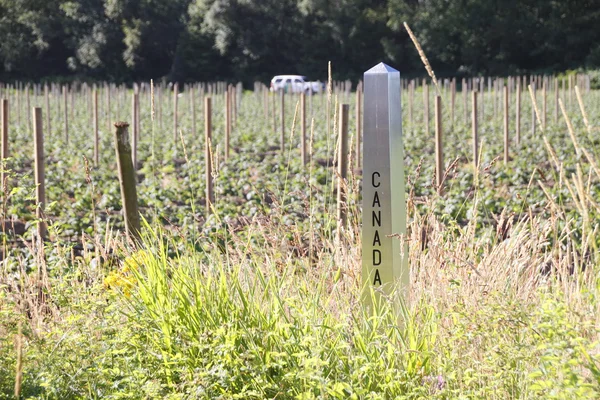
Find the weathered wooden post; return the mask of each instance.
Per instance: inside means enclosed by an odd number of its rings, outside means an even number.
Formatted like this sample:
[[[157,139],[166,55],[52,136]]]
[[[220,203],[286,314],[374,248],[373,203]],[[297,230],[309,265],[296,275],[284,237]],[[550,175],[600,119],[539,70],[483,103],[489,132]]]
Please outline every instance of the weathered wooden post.
[[[232,97],[233,91],[231,85],[228,85],[226,90],[224,94],[225,98],[225,114],[224,112],[225,120],[225,154],[224,158],[227,162],[229,156],[230,140],[232,121]]]
[[[0,142],[1,147],[0,158],[0,170],[2,170],[0,174],[0,191],[3,194],[2,199],[4,202],[9,193],[4,193],[5,184],[4,163],[9,155],[9,148],[8,125],[9,119],[8,114],[9,110],[8,105],[8,99],[2,98],[0,102],[0,118],[1,124],[0,137],[1,135]]]
[[[46,131],[49,136],[51,136],[51,132],[50,111],[49,90],[48,84],[45,84],[44,87],[45,104],[46,118]]]
[[[413,108],[414,99],[415,81],[411,80],[409,84],[409,96],[408,100],[409,112],[409,121],[410,131],[413,132],[414,130],[414,106]]]
[[[379,290],[373,292],[375,297],[371,296],[371,288],[381,289],[383,293],[391,294],[393,289],[398,288],[405,295],[409,285],[408,252],[397,236],[406,234],[406,214],[403,146],[400,87],[400,72],[384,64],[380,63],[364,73],[363,175],[364,179],[363,190],[362,266],[363,286],[363,301],[367,307],[374,305],[373,300],[377,302],[380,297]]]
[[[451,124],[452,128],[454,127],[455,119],[455,110],[456,90],[456,78],[452,78],[451,83]]]
[[[300,105],[301,111],[300,109],[301,132],[301,155],[302,165],[306,165],[308,160],[307,156],[306,147],[306,97],[305,93],[301,93],[300,100]]]
[[[67,144],[69,140],[68,125],[68,106],[67,85],[63,85],[62,89],[63,101],[64,110],[63,111],[64,127],[65,141]]]
[[[129,238],[135,242],[139,241],[141,228],[137,200],[136,182],[135,171],[132,159],[132,152],[127,129],[130,125],[125,122],[118,122],[114,124],[115,126],[115,137],[114,142],[116,154],[119,177],[123,210],[124,211],[126,232]]]
[[[2,159],[6,159],[9,155],[9,140],[8,136],[9,116],[9,106],[8,99],[3,98],[1,101],[1,119],[2,125],[1,129]]]
[[[94,144],[94,162],[96,167],[100,166],[99,165],[99,157],[100,147],[99,142],[98,119],[98,90],[94,88],[93,97],[93,122]]]
[[[472,142],[474,166],[476,172],[477,171],[479,163],[478,132],[478,117],[477,96],[477,92],[473,90],[472,95]]]
[[[26,92],[26,111],[28,126],[28,132],[31,133],[32,131],[31,119],[32,120],[29,110],[31,110],[30,99],[30,88],[28,83],[25,88]]]
[[[509,157],[509,109],[508,88],[505,86],[503,86],[503,118],[504,132],[503,130],[504,136],[504,164],[508,163]]]
[[[544,77],[542,85],[543,85],[542,90],[542,131],[546,131],[547,121],[547,95],[546,78]]]
[[[110,95],[111,88],[110,84],[109,84],[105,82],[104,86],[105,102],[105,116],[108,126],[107,132],[110,132],[111,128],[111,118],[110,101],[111,93]]]
[[[439,194],[443,193],[442,192],[443,174],[444,170],[443,153],[442,110],[442,100],[440,95],[435,96],[435,146],[436,180],[437,189]]]
[[[425,134],[429,134],[430,131],[429,126],[429,92],[427,80],[423,79],[423,93],[424,109],[424,113],[423,117],[425,126]]]
[[[196,124],[196,108],[195,95],[193,86],[191,86],[190,89],[190,95],[191,111],[192,125],[191,123],[192,134],[193,140],[196,140],[197,135]]]
[[[363,92],[362,82],[357,86],[356,97],[356,129],[355,152],[355,157],[356,159],[355,164],[357,169],[361,167],[361,155],[362,133],[362,90]],[[412,126],[412,120],[411,122],[411,128]]]
[[[468,86],[467,82],[465,78],[463,78],[462,81],[461,89],[463,96],[463,101],[464,121],[465,125],[468,126]]]
[[[520,138],[521,116],[521,80],[517,79],[516,99],[515,118],[515,139],[517,146],[520,142]]]
[[[16,92],[17,112],[17,125],[20,126],[21,122],[21,98],[22,86],[21,82],[17,82],[16,87],[17,91]]]
[[[285,151],[285,90],[280,90],[280,105],[281,109],[280,120],[280,149],[282,153]]]
[[[36,197],[36,201],[37,205],[36,210],[36,217],[38,221],[37,226],[37,231],[39,240],[43,240],[46,236],[47,229],[44,220],[44,211],[46,202],[45,193],[45,178],[44,155],[44,140],[43,133],[42,112],[42,108],[33,108],[34,134],[34,173]]]
[[[131,118],[133,123],[132,142],[131,146],[132,164],[135,171],[137,168],[137,152],[138,132],[139,128],[138,123],[138,109],[139,95],[135,87],[132,96],[132,105]]]
[[[177,81],[174,85],[173,98],[173,136],[174,140],[175,148],[177,148],[178,134],[178,84]]]
[[[211,213],[211,208],[214,201],[212,169],[212,152],[211,148],[212,136],[212,108],[211,97],[207,96],[205,99],[205,112],[204,110],[205,118],[205,159],[206,173],[205,177],[206,181],[206,217]]]
[[[347,223],[347,195],[346,191],[347,183],[348,159],[348,126],[349,104],[340,104],[338,114],[339,143],[338,166],[337,199],[337,236],[338,244],[341,237],[342,232],[345,231]]]
[[[559,83],[558,78],[555,78],[554,81],[554,121],[556,125],[558,123],[559,109],[559,102],[558,104],[559,96]]]
[[[532,83],[531,86],[533,93],[531,109],[531,132],[532,138],[535,138],[536,130],[536,121],[535,106],[534,102],[536,101],[536,88],[535,83]]]

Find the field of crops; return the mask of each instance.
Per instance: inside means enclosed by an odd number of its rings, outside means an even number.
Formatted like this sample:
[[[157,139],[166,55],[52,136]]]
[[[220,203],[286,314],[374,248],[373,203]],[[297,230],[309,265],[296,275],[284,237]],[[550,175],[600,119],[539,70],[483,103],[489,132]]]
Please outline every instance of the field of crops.
[[[535,130],[530,92],[522,88],[519,144],[515,139],[515,92],[509,100],[509,160],[505,164],[501,90],[486,90],[479,98],[479,166],[473,166],[471,100],[458,91],[452,111],[450,86],[440,83],[445,171],[442,187],[436,186],[433,103],[436,89],[429,85],[430,127],[425,129],[422,88],[402,93],[408,221],[407,237],[412,282],[407,303],[398,309],[391,297],[372,315],[361,308],[360,166],[352,149],[347,185],[349,224],[340,231],[336,217],[338,104],[350,104],[350,150],[356,142],[356,94],[340,90],[307,98],[307,143],[310,161],[304,166],[300,157],[301,125],[297,94],[285,96],[285,152],[280,149],[280,97],[263,91],[237,91],[229,158],[225,158],[225,103],[223,93],[211,93],[213,126],[211,148],[215,201],[207,216],[205,191],[204,86],[185,86],[177,98],[177,129],[174,124],[173,88],[160,85],[140,92],[137,192],[143,223],[143,244],[135,248],[125,235],[111,121],[131,121],[131,89],[98,86],[99,164],[95,165],[91,90],[80,88],[67,97],[67,112],[61,90],[50,90],[50,130],[46,121],[45,97],[31,92],[30,107],[41,106],[44,114],[47,239],[43,248],[36,244],[36,208],[33,169],[33,134],[24,91],[5,90],[10,105],[9,158],[4,161],[0,278],[0,398],[59,398],[298,398],[598,398],[600,394],[600,355],[598,345],[600,293],[599,215],[600,211],[600,92],[596,88],[558,92],[566,112],[555,112],[554,93],[549,87],[546,107],[541,90],[536,91],[538,114]],[[68,116],[68,139],[63,125]]]

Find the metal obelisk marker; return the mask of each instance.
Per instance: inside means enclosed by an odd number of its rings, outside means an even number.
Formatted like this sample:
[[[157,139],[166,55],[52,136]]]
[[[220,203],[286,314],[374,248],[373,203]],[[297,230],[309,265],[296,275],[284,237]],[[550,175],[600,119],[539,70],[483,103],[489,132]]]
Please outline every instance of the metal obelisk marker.
[[[404,156],[402,130],[400,72],[381,63],[364,73],[363,180],[362,274],[363,278],[363,301],[367,307],[373,306],[373,300],[378,301],[381,292],[389,294],[394,290],[407,291],[409,283],[408,256],[406,246],[403,250],[399,236],[406,233],[406,212],[404,170]],[[370,296],[373,287],[374,297]]]

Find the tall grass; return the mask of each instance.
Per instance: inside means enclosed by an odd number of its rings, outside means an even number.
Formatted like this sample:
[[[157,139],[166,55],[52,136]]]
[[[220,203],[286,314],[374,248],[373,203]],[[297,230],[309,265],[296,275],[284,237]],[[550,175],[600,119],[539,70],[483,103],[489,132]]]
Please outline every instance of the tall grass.
[[[410,160],[408,192],[408,239],[411,288],[408,300],[396,308],[398,292],[384,297],[374,313],[365,313],[360,302],[360,210],[355,197],[341,249],[334,239],[335,216],[328,214],[332,179],[314,161],[302,177],[289,152],[274,161],[273,176],[282,176],[281,186],[272,186],[272,206],[250,216],[231,215],[227,204],[233,167],[242,176],[248,164],[222,164],[215,187],[220,190],[216,213],[199,228],[194,219],[176,228],[157,219],[145,223],[143,243],[139,250],[130,249],[107,220],[104,235],[87,235],[80,254],[60,243],[48,244],[44,261],[31,247],[3,261],[0,291],[0,398],[12,398],[17,386],[23,398],[298,398],[498,398],[597,398],[600,393],[598,342],[600,296],[598,276],[598,170],[592,141],[578,133],[594,122],[593,117],[582,126],[575,115],[572,123],[548,128],[543,139],[523,137],[525,145],[538,146],[544,152],[544,162],[526,172],[526,183],[516,195],[523,197],[498,213],[488,212],[491,194],[510,195],[500,178],[520,171],[495,164],[496,148],[488,135],[477,172],[461,158],[447,169],[447,197],[437,196],[426,161]],[[331,138],[323,121],[312,120],[310,144],[311,154],[322,151]],[[189,185],[199,170],[192,165],[195,149],[202,148],[180,131]],[[30,270],[39,262],[49,263],[48,282],[41,286]],[[469,216],[459,220],[446,210],[453,198],[469,191],[452,212]],[[305,218],[291,219],[288,214],[298,213],[293,198],[302,198]],[[157,162],[153,181],[167,178],[166,168]],[[419,140],[421,133],[407,133],[407,147]],[[308,193],[298,193],[297,182],[303,182]],[[356,193],[360,182],[348,182]],[[582,156],[568,156],[579,147]],[[203,191],[194,185],[192,197]]]

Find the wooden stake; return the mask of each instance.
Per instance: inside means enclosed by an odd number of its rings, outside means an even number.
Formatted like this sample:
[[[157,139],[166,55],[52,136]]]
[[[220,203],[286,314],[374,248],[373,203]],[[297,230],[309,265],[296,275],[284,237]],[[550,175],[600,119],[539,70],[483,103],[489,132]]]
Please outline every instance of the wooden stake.
[[[463,100],[464,118],[464,122],[466,126],[468,123],[468,93],[469,91],[466,79],[464,77],[462,80],[462,84],[461,89],[463,93]]]
[[[1,132],[2,142],[1,140],[2,148],[2,159],[5,159],[9,157],[9,139],[8,135],[9,123],[9,104],[8,99],[3,98],[1,101],[1,117],[2,127]]]
[[[196,124],[196,110],[195,97],[193,86],[190,89],[191,112],[192,124],[192,134],[193,140],[196,140],[197,135]]]
[[[409,123],[411,131],[415,130],[414,129],[413,102],[414,104],[414,87],[415,83],[414,80],[411,80],[409,86],[409,97],[408,101],[409,105]],[[357,99],[358,97],[358,92],[357,94]],[[357,163],[358,167],[359,163]]]
[[[100,166],[99,165],[99,142],[98,119],[98,92],[96,88],[93,93],[93,123],[94,145],[94,162],[96,167]]]
[[[305,93],[301,93],[300,98],[300,111],[301,133],[301,156],[302,164],[305,165],[307,164],[306,139],[306,97]]]
[[[454,127],[455,119],[455,108],[456,88],[456,78],[452,78],[451,83],[451,124],[452,128]]]
[[[443,158],[443,153],[442,110],[441,96],[437,95],[435,98],[435,145],[436,167],[436,182],[438,190],[438,193],[442,194],[443,172],[444,165]]]
[[[50,138],[51,134],[51,130],[50,113],[49,90],[48,84],[45,84],[44,87],[45,104],[46,120],[46,131]]]
[[[554,121],[556,125],[558,123],[559,109],[559,101],[558,103],[559,97],[559,83],[558,78],[554,78],[554,101],[555,105],[554,110]]]
[[[31,116],[29,110],[31,110],[30,99],[30,88],[28,83],[25,88],[26,92],[26,111],[28,126],[28,131],[31,135],[32,131]]]
[[[547,122],[547,95],[546,80],[544,77],[543,81],[542,94],[543,101],[542,99],[542,130],[544,131],[546,130]]]
[[[348,126],[349,104],[341,104],[339,107],[339,118],[338,122],[339,136],[338,173],[337,198],[337,212],[338,228],[337,230],[338,242],[341,237],[342,231],[346,229],[347,219],[347,195],[346,191],[347,185],[348,157]]]
[[[516,101],[515,114],[515,132],[516,144],[518,145],[520,144],[521,112],[520,107],[521,109],[521,80],[517,79]]]
[[[357,88],[356,97],[356,134],[355,147],[356,169],[361,168],[361,155],[362,133],[362,96],[362,83],[360,83]],[[412,120],[411,122],[411,128],[412,126]]]
[[[285,95],[284,90],[280,90],[280,105],[281,109],[280,120],[280,149],[282,153],[285,151]]]
[[[230,140],[231,131],[232,115],[232,94],[233,90],[230,84],[224,94],[225,98],[225,156],[224,158],[226,162],[229,156]]]
[[[504,164],[508,163],[509,157],[509,111],[508,88],[505,86],[503,86],[504,112]]]
[[[173,136],[175,145],[177,148],[178,136],[178,85],[177,81],[174,85],[173,98]]]
[[[64,110],[63,111],[64,127],[65,143],[67,143],[67,145],[69,141],[68,120],[68,105],[67,86],[63,85],[62,89],[63,105]]]
[[[536,122],[535,107],[533,103],[532,102],[531,109],[531,130],[532,138],[535,138],[536,130]],[[534,82],[531,86],[533,90],[533,99],[535,102],[536,96],[536,87]]]
[[[473,152],[473,157],[475,170],[477,171],[479,165],[479,161],[478,156],[479,158],[478,139],[478,113],[477,92],[473,90],[472,95],[472,130]]]
[[[213,183],[212,176],[212,152],[211,148],[212,138],[212,108],[211,97],[207,96],[205,99],[205,109],[204,113],[205,117],[205,155],[206,173],[205,177],[206,181],[206,215],[208,216],[211,212],[212,205],[214,202]]]
[[[424,115],[425,133],[429,134],[430,131],[429,126],[429,95],[428,84],[425,79],[424,81],[423,79],[423,89],[424,111]]]
[[[141,227],[138,209],[135,171],[132,159],[132,149],[129,140],[128,130],[129,124],[125,122],[117,122],[115,125],[115,132],[114,141],[118,170],[123,210],[124,211],[126,232],[129,238],[136,244],[140,241],[140,231]]]
[[[132,95],[132,105],[131,118],[133,122],[132,143],[131,147],[132,153],[131,152],[132,159],[132,163],[134,170],[137,170],[137,147],[139,134],[138,133],[139,128],[138,125],[138,111],[139,95],[135,86]]]
[[[46,203],[45,190],[44,150],[44,141],[42,117],[42,109],[38,107],[33,109],[34,133],[34,143],[35,169],[34,173],[36,197],[36,201],[37,205],[36,210],[36,217],[38,221],[37,228],[38,238],[41,240],[45,239],[47,230],[44,220],[44,211]]]

